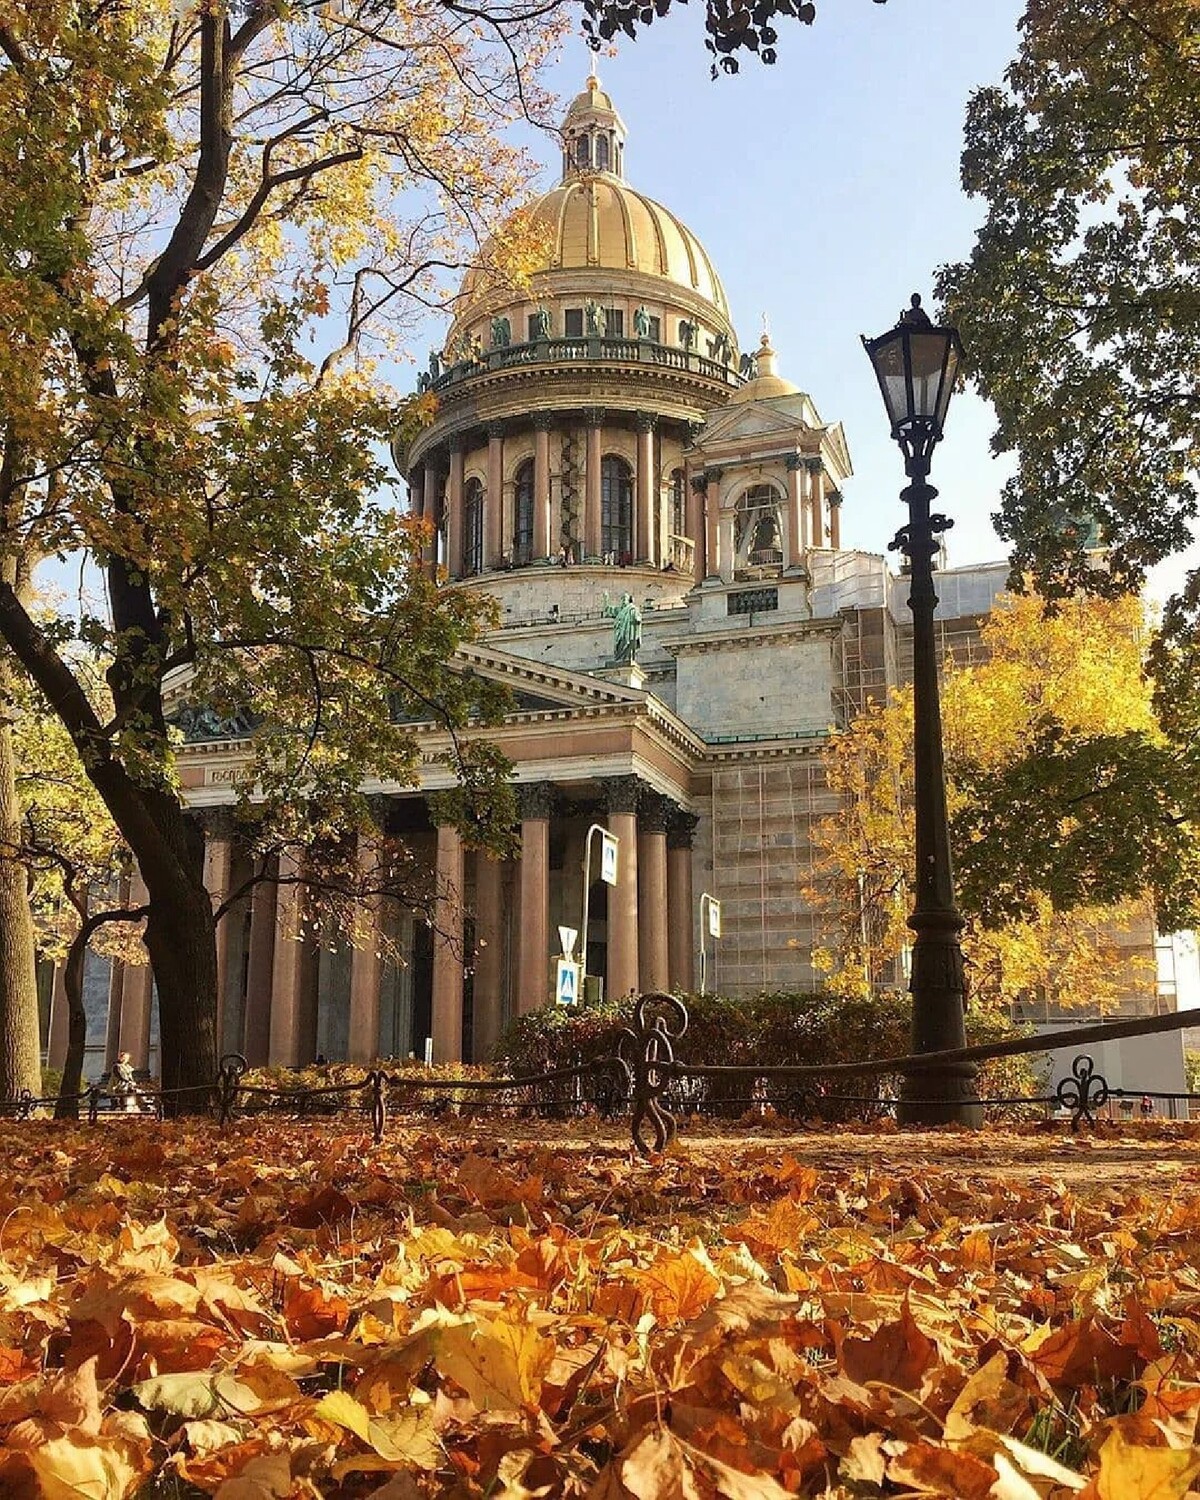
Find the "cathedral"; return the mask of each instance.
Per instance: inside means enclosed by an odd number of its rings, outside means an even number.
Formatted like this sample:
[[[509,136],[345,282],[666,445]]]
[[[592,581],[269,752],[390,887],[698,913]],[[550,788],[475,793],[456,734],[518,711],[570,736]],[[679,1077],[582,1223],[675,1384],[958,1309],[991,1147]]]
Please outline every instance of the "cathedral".
[[[244,1052],[252,1064],[385,1057],[485,1060],[509,1017],[554,1003],[562,948],[573,950],[584,995],[698,986],[702,956],[708,990],[731,994],[816,986],[811,950],[822,941],[805,901],[813,825],[834,810],[821,770],[827,734],[908,674],[907,588],[880,556],[842,546],[842,512],[853,469],[842,426],[821,416],[813,396],[781,374],[766,331],[743,353],[719,275],[700,241],[672,212],[637,191],[627,178],[626,125],[594,75],[563,119],[561,181],[530,208],[545,253],[523,290],[476,270],[463,281],[446,339],[419,382],[436,397],[436,417],[395,459],[431,537],[426,562],[447,588],[485,591],[497,602],[499,628],[460,653],[463,668],[509,687],[514,708],[491,736],[512,763],[520,810],[520,857],[503,862],[467,849],[430,796],[448,784],[433,725],[417,729],[431,748],[419,786],[368,785],[383,824],[423,858],[438,899],[433,926],[391,902],[369,914],[390,939],[329,948],[304,935],[302,878],[260,884],[219,926],[220,1050]],[[199,715],[180,751],[181,782],[208,830],[208,879],[215,898],[240,883],[245,866],[226,815],[244,748],[245,727],[209,724]],[[157,1037],[149,971],[97,963],[91,975],[89,1046],[93,1076],[122,1049],[153,1070]],[[943,645],[966,655],[1007,574],[1002,564],[938,573]],[[47,1049],[52,1065],[63,1028],[52,1002]]]

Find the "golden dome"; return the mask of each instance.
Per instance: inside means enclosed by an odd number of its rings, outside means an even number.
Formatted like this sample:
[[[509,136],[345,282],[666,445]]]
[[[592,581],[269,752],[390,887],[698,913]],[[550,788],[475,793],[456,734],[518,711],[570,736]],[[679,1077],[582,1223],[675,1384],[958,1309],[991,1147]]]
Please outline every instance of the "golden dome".
[[[797,386],[779,376],[776,371],[776,354],[770,343],[769,335],[764,331],[756,357],[756,375],[730,397],[730,404],[737,402],[750,402],[758,400],[797,394],[800,390]]]
[[[632,189],[626,182],[608,173],[584,173],[565,180],[526,210],[535,225],[546,233],[548,252],[534,273],[599,268],[639,272],[671,281],[713,304],[728,321],[729,311],[725,293],[713,264],[697,237],[668,210]],[[462,304],[491,289],[487,275],[473,270],[464,280],[460,295]]]
[[[574,98],[567,111],[566,117],[567,121],[588,110],[599,109],[616,113],[616,109],[611,96],[600,88],[598,77],[593,73],[588,78],[586,88]]]

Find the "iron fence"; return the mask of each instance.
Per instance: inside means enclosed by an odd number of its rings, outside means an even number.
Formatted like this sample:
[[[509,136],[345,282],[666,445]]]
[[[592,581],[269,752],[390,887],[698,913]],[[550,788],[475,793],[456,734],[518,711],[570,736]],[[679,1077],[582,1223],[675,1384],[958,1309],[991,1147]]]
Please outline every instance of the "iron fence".
[[[382,1141],[389,1116],[414,1110],[500,1113],[559,1118],[590,1113],[611,1119],[627,1113],[633,1143],[643,1154],[662,1149],[677,1136],[679,1118],[772,1109],[793,1122],[890,1118],[896,1113],[899,1079],[945,1063],[1046,1051],[1071,1037],[1086,1041],[1172,1029],[1160,1016],[984,1045],[945,1053],[842,1063],[732,1066],[690,1063],[676,1053],[689,1023],[685,1004],[676,996],[653,992],[638,999],[630,1024],[619,1031],[615,1052],[575,1064],[514,1077],[453,1079],[425,1076],[413,1069],[368,1068],[360,1078],[314,1086],[248,1081],[249,1063],[241,1054],[226,1054],[212,1086],[185,1090],[137,1089],[138,1112],[161,1121],[175,1103],[199,1094],[222,1126],[237,1118],[275,1112],[299,1117],[350,1112],[366,1116],[376,1145]],[[1200,1100],[1200,1094],[1111,1087],[1086,1052],[1075,1056],[1070,1072],[1051,1092],[981,1099],[993,1119],[1008,1111],[1065,1119],[1072,1130],[1096,1125],[1099,1111],[1115,1106],[1123,1118],[1145,1099],[1167,1104],[1171,1113]],[[95,1085],[69,1098],[93,1125],[105,1111],[124,1114],[129,1109],[129,1090]],[[16,1099],[0,1102],[0,1115],[24,1120],[63,1102],[57,1098],[34,1098],[27,1090]],[[842,1078],[861,1080],[856,1092],[839,1092],[830,1082]],[[863,1079],[877,1080],[873,1090],[862,1090]]]

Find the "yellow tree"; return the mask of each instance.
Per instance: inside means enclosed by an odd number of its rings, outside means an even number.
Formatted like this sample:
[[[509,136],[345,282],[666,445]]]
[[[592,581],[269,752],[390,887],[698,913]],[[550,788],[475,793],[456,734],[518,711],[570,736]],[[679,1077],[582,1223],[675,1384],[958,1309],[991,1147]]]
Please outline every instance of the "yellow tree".
[[[1142,607],[1134,600],[1071,599],[1047,615],[1036,596],[1005,599],[982,627],[983,662],[944,668],[944,713],[949,803],[972,997],[978,1003],[1000,1005],[1037,994],[1053,1005],[1108,1002],[1153,978],[1148,967],[1122,957],[1133,924],[1146,925],[1155,907],[1174,925],[1194,921],[1197,851],[1177,760],[1158,728],[1142,663],[1148,642]],[[828,779],[844,807],[817,829],[818,860],[810,897],[827,922],[828,943],[818,956],[834,984],[857,992],[895,980],[907,933],[912,863],[911,691],[904,687],[832,738]]]
[[[553,40],[553,6],[445,0],[143,0],[127,5],[75,0],[0,0],[0,638],[59,718],[90,781],[134,854],[149,892],[145,940],[157,980],[165,1087],[207,1084],[215,1066],[215,944],[198,831],[186,815],[175,776],[166,687],[185,678],[189,700],[225,715],[251,707],[262,721],[249,774],[269,804],[314,805],[352,823],[366,766],[401,782],[414,776],[415,742],[403,723],[419,706],[446,726],[473,836],[486,839],[502,766],[486,744],[459,732],[497,710],[487,688],[447,668],[456,643],[482,627],[487,610],[461,593],[441,596],[417,566],[421,539],[391,505],[381,455],[404,415],[374,362],[404,333],[404,312],[440,296],[440,274],[462,265],[524,187],[525,159],[502,143],[506,124],[543,108],[536,72]],[[107,658],[111,715],[98,713],[64,646],[65,626],[47,630],[15,586],[19,560],[83,548],[103,570],[109,613],[72,622],[75,633]],[[497,251],[518,272],[523,248],[515,241]]]

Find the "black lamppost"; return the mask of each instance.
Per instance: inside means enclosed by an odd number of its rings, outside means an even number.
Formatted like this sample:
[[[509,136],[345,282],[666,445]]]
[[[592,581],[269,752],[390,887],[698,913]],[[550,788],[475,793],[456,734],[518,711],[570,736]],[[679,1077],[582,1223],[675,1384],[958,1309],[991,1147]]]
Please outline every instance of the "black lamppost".
[[[909,484],[901,493],[909,508],[909,521],[890,544],[908,558],[913,635],[916,902],[908,923],[914,931],[910,988],[913,1000],[912,1052],[922,1054],[964,1047],[964,968],[959,936],[964,921],[956,907],[947,816],[934,614],[937,603],[932,562],[938,548],[937,536],[954,523],[929,509],[938,492],[928,482],[932,451],[943,435],[943,425],[962,355],[961,341],[954,327],[934,327],[915,293],[894,329],[863,343],[877,376],[894,437],[904,454]],[[905,1077],[899,1109],[901,1124],[954,1123],[979,1126],[983,1116],[974,1087],[975,1068],[967,1063],[916,1070]]]

